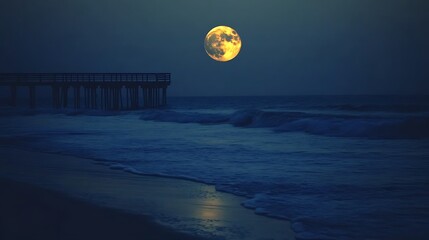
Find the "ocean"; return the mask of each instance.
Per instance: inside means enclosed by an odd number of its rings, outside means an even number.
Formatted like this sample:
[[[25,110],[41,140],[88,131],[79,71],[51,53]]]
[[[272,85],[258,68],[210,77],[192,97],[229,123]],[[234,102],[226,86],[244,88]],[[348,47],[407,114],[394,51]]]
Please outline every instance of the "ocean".
[[[88,110],[52,110],[48,106],[35,109],[2,107],[0,113],[0,144],[44,152],[77,156],[101,162],[112,168],[137,174],[186,179],[215,185],[217,190],[247,197],[242,206],[254,210],[255,214],[290,220],[298,239],[426,239],[429,234],[429,96],[289,96],[285,97],[170,97],[168,107],[156,110],[144,109],[136,111],[111,112]]]

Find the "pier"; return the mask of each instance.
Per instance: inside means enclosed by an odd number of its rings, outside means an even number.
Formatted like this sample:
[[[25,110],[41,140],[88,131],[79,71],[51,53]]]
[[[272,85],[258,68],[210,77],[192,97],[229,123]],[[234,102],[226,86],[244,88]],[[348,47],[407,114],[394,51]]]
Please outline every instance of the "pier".
[[[10,106],[17,106],[17,89],[23,87],[28,89],[29,108],[36,108],[36,87],[50,87],[52,95],[52,105],[55,109],[73,107],[77,109],[83,108],[88,109],[123,110],[133,110],[141,108],[155,108],[167,105],[167,88],[171,82],[171,73],[0,73],[0,87],[10,87]]]

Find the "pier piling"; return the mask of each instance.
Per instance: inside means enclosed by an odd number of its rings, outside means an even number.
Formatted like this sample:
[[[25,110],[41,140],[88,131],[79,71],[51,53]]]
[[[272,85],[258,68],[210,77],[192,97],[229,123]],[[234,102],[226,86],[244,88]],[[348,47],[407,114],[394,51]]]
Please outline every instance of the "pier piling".
[[[71,103],[76,110],[82,107],[88,109],[123,110],[127,109],[132,110],[139,109],[141,105],[144,108],[157,108],[167,105],[167,88],[170,84],[170,73],[0,73],[0,87],[10,87],[10,98],[9,103],[12,107],[17,105],[17,89],[20,87],[28,87],[29,91],[29,104],[30,108],[36,108],[36,87],[51,86],[52,107],[56,109],[61,108],[67,108],[69,105],[69,89],[70,93]]]

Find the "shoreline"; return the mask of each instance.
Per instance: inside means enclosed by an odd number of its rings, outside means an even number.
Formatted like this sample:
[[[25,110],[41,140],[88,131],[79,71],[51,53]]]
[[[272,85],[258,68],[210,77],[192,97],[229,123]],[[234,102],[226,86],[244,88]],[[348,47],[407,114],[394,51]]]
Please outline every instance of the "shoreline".
[[[6,179],[0,178],[0,213],[0,238],[5,240],[12,239],[16,240],[33,239],[35,238],[48,240],[61,239],[80,239],[84,240],[101,239],[111,240],[118,239],[130,240],[143,238],[150,240],[166,239],[189,240],[202,240],[204,239],[178,232],[156,223],[146,216],[129,213],[116,209],[106,207],[102,207],[82,201],[58,192],[29,184]]]
[[[150,231],[152,239],[209,239],[213,238],[253,240],[262,239],[295,239],[290,222],[255,214],[251,209],[244,208],[241,203],[245,198],[214,190],[214,186],[187,180],[133,174],[119,170],[115,170],[87,159],[48,153],[43,153],[0,146],[0,153],[3,157],[0,161],[0,183],[12,189],[23,189],[23,193],[33,193],[40,198],[46,195],[55,198],[56,205],[73,201],[77,201],[77,205],[71,204],[71,209],[80,204],[97,211],[109,214],[122,214],[124,219],[133,219],[132,223],[139,223],[145,226],[158,226],[156,231]],[[27,202],[26,207],[35,207],[32,202]],[[20,188],[20,184],[31,184]],[[2,191],[8,188],[2,186]],[[113,223],[106,220],[108,225]]]

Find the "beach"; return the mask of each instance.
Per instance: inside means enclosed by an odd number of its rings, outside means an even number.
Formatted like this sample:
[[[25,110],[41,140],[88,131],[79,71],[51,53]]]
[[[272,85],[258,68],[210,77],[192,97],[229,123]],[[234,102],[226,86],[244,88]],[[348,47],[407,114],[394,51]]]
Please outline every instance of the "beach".
[[[5,240],[10,239],[43,239],[47,240],[62,239],[130,239],[147,239],[151,240],[160,239],[184,239],[182,240],[201,239],[187,234],[179,233],[155,223],[147,217],[135,214],[124,212],[120,210],[104,207],[100,207],[96,205],[77,200],[60,193],[31,185],[26,183],[21,183],[4,179],[0,179],[0,193],[2,197],[0,199],[0,238]]]
[[[289,222],[257,215],[240,205],[244,199],[233,195],[219,192],[212,186],[185,180],[138,175],[109,168],[102,164],[95,164],[91,160],[55,154],[39,153],[3,147],[0,151],[1,203],[1,239],[206,239],[295,239]]]
[[[34,187],[52,190],[70,198],[96,206],[142,216],[173,231],[209,239],[380,239],[426,239],[428,234],[428,209],[429,196],[427,191],[429,163],[429,109],[427,98],[372,96],[298,96],[294,97],[181,97],[171,98],[167,109],[147,109],[139,111],[54,110],[49,106],[40,109],[2,108],[0,119],[0,178],[29,184]]]

